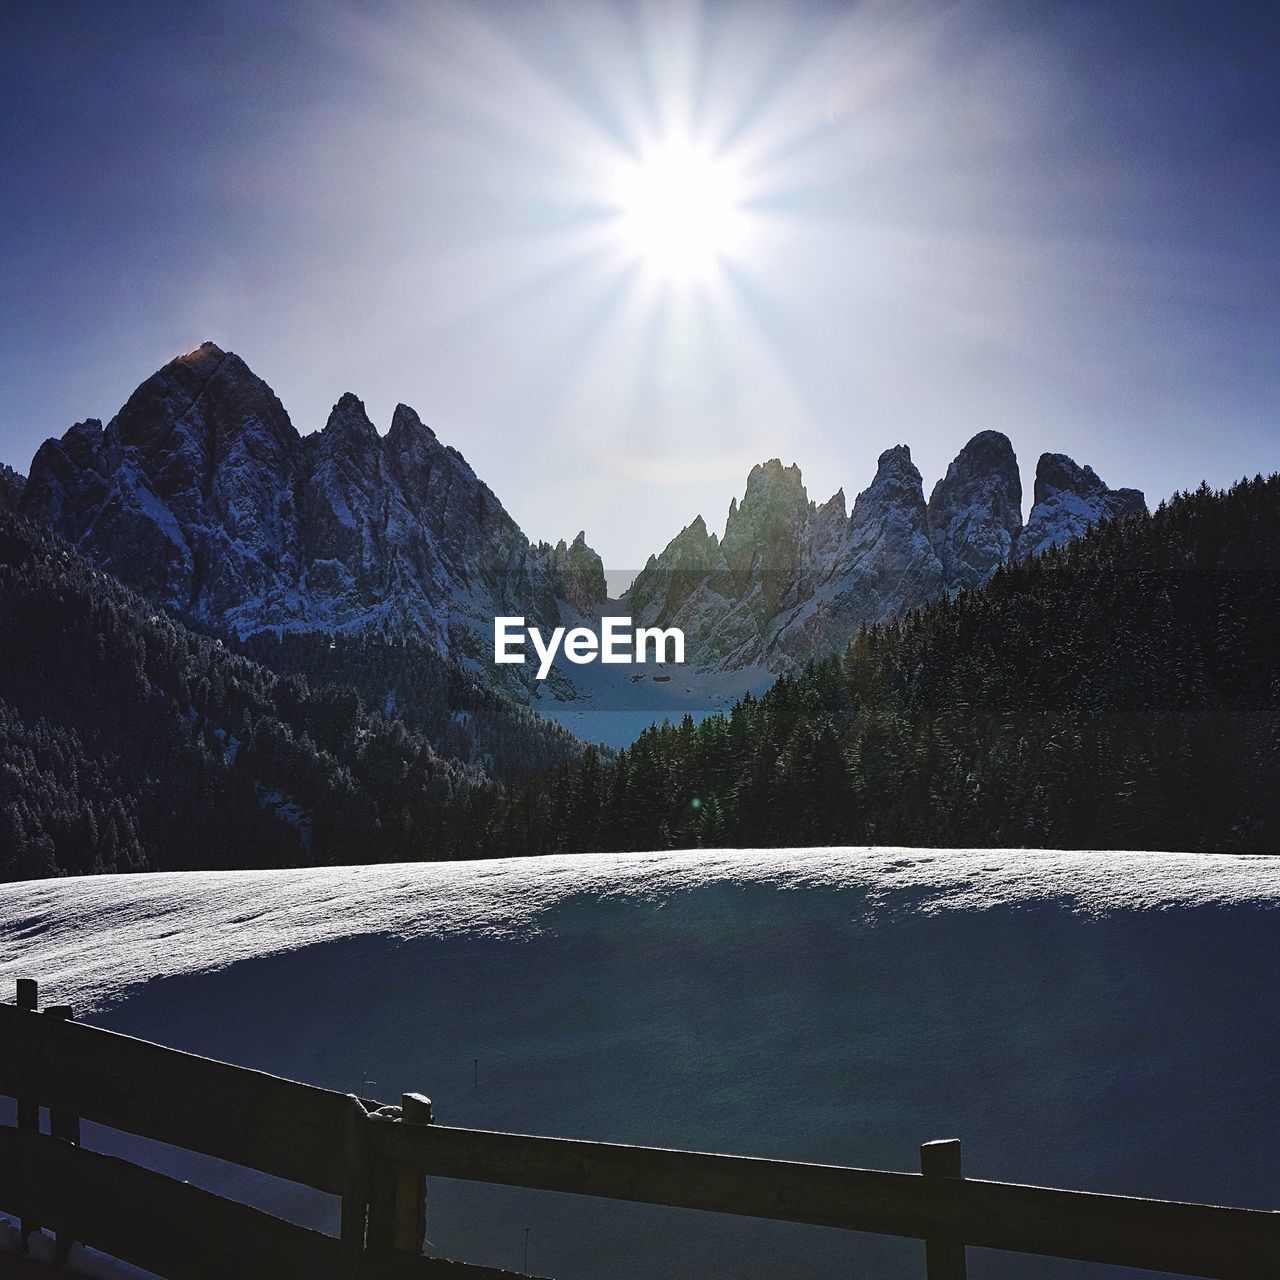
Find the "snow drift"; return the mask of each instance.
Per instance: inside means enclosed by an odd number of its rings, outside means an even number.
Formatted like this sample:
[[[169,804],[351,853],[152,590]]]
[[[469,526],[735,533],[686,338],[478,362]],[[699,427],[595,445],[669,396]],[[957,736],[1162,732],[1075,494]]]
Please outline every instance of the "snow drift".
[[[336,1088],[391,1098],[410,1088],[431,1094],[441,1123],[902,1169],[915,1168],[920,1141],[960,1136],[968,1176],[1274,1208],[1280,1191],[1280,1160],[1268,1138],[1280,1117],[1270,1070],[1280,1047],[1271,994],[1280,984],[1280,860],[1159,854],[829,849],[647,854],[313,870],[116,877],[6,885],[0,892],[0,991],[20,974],[40,977],[46,1001],[68,1001],[101,1025]],[[528,1226],[531,1270],[560,1277],[918,1276],[919,1244],[433,1180],[427,1234],[439,1252],[518,1269]],[[87,1139],[326,1229],[334,1226],[334,1202],[302,1189],[94,1129]],[[982,1277],[1099,1275],[1077,1266],[972,1251],[971,1275]]]

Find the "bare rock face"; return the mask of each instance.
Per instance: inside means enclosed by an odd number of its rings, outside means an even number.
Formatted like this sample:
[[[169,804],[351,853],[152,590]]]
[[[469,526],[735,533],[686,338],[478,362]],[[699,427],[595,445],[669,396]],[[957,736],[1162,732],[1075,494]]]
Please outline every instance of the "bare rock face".
[[[686,636],[686,654],[704,665],[725,665],[736,651],[756,637],[754,623],[744,615],[729,620],[739,605],[738,592],[717,535],[709,532],[700,514],[668,544],[658,556],[651,556],[624,596],[625,607],[637,624],[680,628]],[[736,512],[736,499],[730,513]]]
[[[950,591],[982,585],[1001,564],[1010,560],[1022,529],[1022,486],[1016,457],[1008,437],[996,431],[983,431],[968,442],[934,487],[928,506],[929,537],[940,562],[946,587]]]
[[[552,576],[561,586],[563,600],[580,614],[590,616],[607,597],[607,587],[602,559],[585,541],[585,531],[580,531],[571,544],[566,545],[563,539],[555,547],[552,566]]]
[[[1046,453],[1039,458],[1034,489],[1034,503],[1026,525],[1018,541],[1017,556],[1024,558],[1063,544],[1081,535],[1089,525],[1103,519],[1117,519],[1147,511],[1144,495],[1137,489],[1110,489],[1089,466],[1080,467],[1067,455]]]
[[[0,511],[13,512],[17,510],[26,482],[26,478],[15,471],[7,465],[0,463]]]
[[[581,536],[559,556],[548,544],[532,545],[457,451],[443,445],[410,408],[398,406],[388,436],[380,437],[357,397],[347,394],[335,406],[323,431],[302,438],[272,390],[236,356],[209,343],[172,362],[142,384],[104,431],[98,422],[84,422],[38,451],[21,502],[22,511],[49,524],[111,572],[191,621],[247,635],[264,629],[403,630],[423,635],[457,658],[491,653],[494,614],[526,614],[535,625],[556,625],[562,598],[582,609],[604,598],[602,567]]]
[[[731,506],[720,548],[742,600],[750,599],[760,621],[770,617],[786,594],[796,574],[804,568],[810,506],[798,466],[784,467],[777,458],[751,469],[742,504]]]
[[[103,429],[100,420],[89,419],[74,425],[59,439],[46,440],[40,447],[32,463],[31,472],[20,499],[20,512],[50,526],[63,537],[74,540],[80,535],[80,512],[101,502],[106,490],[107,481],[99,471]]]
[[[903,444],[881,453],[874,482],[855,500],[840,571],[848,592],[853,598],[858,619],[879,620],[937,597],[943,586],[943,570],[929,538],[927,511],[920,473],[912,463],[909,448]]]
[[[140,386],[104,431],[96,420],[78,424],[59,440],[46,442],[37,453],[22,504],[23,513],[45,520],[103,567],[173,610],[202,622],[226,619],[231,625],[260,613],[265,601],[282,599],[297,576],[295,490],[299,439],[274,393],[237,358],[208,343],[167,365]]]
[[[732,502],[722,541],[709,533],[699,517],[638,575],[626,597],[638,621],[683,627],[689,659],[705,669],[736,669],[759,666],[778,671],[841,647],[862,622],[883,621],[901,609],[934,597],[940,592],[941,570],[929,540],[921,479],[904,445],[882,454],[874,481],[856,500],[852,516],[846,516],[843,490],[820,506],[809,501],[798,468],[772,460],[752,469],[742,503]]]
[[[646,624],[678,625],[685,630],[689,661],[706,671],[758,667],[778,672],[843,648],[862,625],[885,622],[901,612],[985,582],[995,570],[1041,538],[1071,539],[1100,517],[1144,510],[1142,496],[1133,490],[1110,491],[1089,471],[1056,454],[1037,480],[1037,506],[1025,531],[1021,524],[1022,487],[1017,460],[1008,438],[987,430],[967,442],[925,504],[921,477],[903,444],[881,454],[876,475],[847,516],[843,490],[819,507],[808,501],[799,471],[774,459],[751,470],[743,503],[733,502],[721,541],[698,518],[645,567],[625,596],[637,618]]]
[[[805,601],[777,630],[767,661],[771,669],[782,669],[813,657],[842,650],[862,624],[886,621],[899,612],[937,598],[942,592],[943,572],[929,537],[927,512],[920,473],[912,463],[908,446],[900,445],[881,453],[873,482],[857,497],[829,573],[816,583]]]

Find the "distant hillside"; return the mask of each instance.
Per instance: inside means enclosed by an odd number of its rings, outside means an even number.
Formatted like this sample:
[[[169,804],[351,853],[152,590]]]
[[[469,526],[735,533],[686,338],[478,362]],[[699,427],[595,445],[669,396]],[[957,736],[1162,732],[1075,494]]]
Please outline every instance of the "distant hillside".
[[[650,729],[610,767],[594,759],[516,797],[474,797],[469,830],[491,851],[631,850],[718,845],[881,844],[1280,852],[1280,477],[1241,482],[1224,494],[1202,488],[1163,504],[1156,513],[1101,523],[1067,546],[1000,567],[986,585],[858,633],[847,653],[820,661],[721,716]]]
[[[237,651],[283,675],[303,675],[313,687],[329,684],[353,687],[366,706],[423,734],[438,754],[477,766],[499,783],[523,783],[582,758],[585,745],[565,729],[497,691],[478,675],[443,657],[431,644],[416,636],[388,637],[379,632],[326,634],[289,632],[257,634],[243,641],[228,641]]]
[[[443,758],[432,749],[425,733],[365,709],[355,690],[277,674],[174,622],[83,559],[56,537],[28,521],[0,511],[0,879],[102,871],[304,865],[430,856],[455,842],[445,828],[452,800],[491,784],[479,767]]]

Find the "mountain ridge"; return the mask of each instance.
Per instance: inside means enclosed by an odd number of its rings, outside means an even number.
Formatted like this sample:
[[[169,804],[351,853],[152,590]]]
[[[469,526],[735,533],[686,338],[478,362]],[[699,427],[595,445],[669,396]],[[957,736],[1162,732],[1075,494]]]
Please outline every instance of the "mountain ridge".
[[[873,481],[857,495],[848,516],[843,487],[821,506],[808,497],[799,469],[775,458],[752,469],[742,501],[732,498],[723,537],[716,537],[700,514],[645,566],[623,596],[646,625],[682,626],[693,638],[689,646],[710,669],[762,666],[776,673],[844,647],[863,624],[886,622],[903,611],[985,583],[1000,565],[1071,542],[1095,522],[1146,512],[1144,495],[1133,489],[1111,490],[1089,466],[1080,467],[1063,454],[1042,454],[1037,467],[1034,505],[1024,529],[1020,472],[1011,441],[1001,433],[987,429],[967,442],[925,502],[922,478],[905,444],[881,452]]]
[[[50,526],[98,563],[189,622],[246,636],[265,630],[377,630],[423,635],[448,655],[477,663],[485,652],[494,613],[521,613],[542,626],[558,623],[561,597],[585,607],[603,599],[603,567],[581,537],[570,547],[530,542],[457,450],[443,444],[410,407],[398,405],[387,436],[378,434],[358,397],[344,393],[321,431],[301,436],[271,388],[234,354],[208,343],[159,370],[138,388],[106,427],[93,419],[40,446],[19,505],[21,513]]]
[[[683,627],[691,672],[781,672],[842,648],[861,626],[985,582],[999,565],[1078,537],[1091,523],[1146,511],[1141,492],[1110,489],[1093,470],[1057,453],[1040,456],[1031,515],[1023,527],[1021,479],[1012,443],[999,431],[982,431],[967,443],[925,500],[922,478],[905,443],[882,451],[875,475],[847,510],[843,487],[821,505],[809,499],[799,467],[775,457],[752,467],[741,502],[734,496],[720,536],[697,516],[647,564],[618,602],[608,600],[603,563],[581,531],[571,543],[531,542],[458,450],[447,444],[406,404],[397,404],[386,436],[378,433],[358,395],[343,393],[321,430],[302,436],[272,389],[235,354],[209,342],[163,366],[139,386],[106,426],[90,418],[40,446],[25,486],[0,483],[0,500],[54,529],[97,563],[192,625],[242,638],[267,632],[364,632],[420,637],[522,699],[534,690],[525,668],[492,664],[492,618],[514,614],[543,629],[592,621],[621,604],[642,624]],[[549,681],[552,698],[579,698],[573,669],[560,664]]]

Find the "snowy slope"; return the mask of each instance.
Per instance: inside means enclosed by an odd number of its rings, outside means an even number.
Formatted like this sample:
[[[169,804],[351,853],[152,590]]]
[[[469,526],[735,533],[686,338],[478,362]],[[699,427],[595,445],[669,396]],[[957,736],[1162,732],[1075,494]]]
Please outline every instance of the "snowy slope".
[[[444,1123],[910,1169],[923,1139],[960,1135],[970,1175],[1273,1208],[1280,1199],[1280,1161],[1268,1136],[1280,1121],[1271,1070],[1280,1046],[1272,994],[1280,985],[1280,860],[1185,855],[840,849],[619,855],[366,868],[101,878],[11,885],[0,888],[0,990],[20,974],[40,977],[46,1001],[67,1000],[104,1025],[326,1085],[390,1098],[410,1087],[430,1093]],[[526,1225],[531,1228],[530,1269],[562,1277],[919,1276],[918,1245],[821,1231],[435,1181],[429,1194],[429,1235],[441,1252],[518,1268]],[[309,1192],[159,1150],[157,1163],[315,1225],[333,1226],[333,1202]],[[1101,1275],[1099,1271],[974,1252],[973,1277]],[[143,1144],[95,1131],[94,1144],[136,1153]]]

